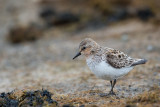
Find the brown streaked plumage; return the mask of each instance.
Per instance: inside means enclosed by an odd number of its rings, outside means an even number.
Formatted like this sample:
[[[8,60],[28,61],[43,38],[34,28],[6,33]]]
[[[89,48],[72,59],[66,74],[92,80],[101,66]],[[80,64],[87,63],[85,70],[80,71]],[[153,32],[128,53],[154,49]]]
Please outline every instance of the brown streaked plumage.
[[[93,40],[89,38],[85,38],[80,44],[79,47],[79,51],[77,55],[72,59],[74,59],[82,54],[83,55],[87,58],[86,59],[87,64],[93,73],[98,77],[103,79],[110,80],[111,85],[111,89],[110,93],[113,94],[114,94],[113,89],[117,79],[125,75],[130,71],[132,70],[134,66],[141,64],[145,64],[146,62],[146,60],[144,59],[140,59],[132,58],[128,56],[122,52],[118,50],[106,47],[103,47],[98,44]]]

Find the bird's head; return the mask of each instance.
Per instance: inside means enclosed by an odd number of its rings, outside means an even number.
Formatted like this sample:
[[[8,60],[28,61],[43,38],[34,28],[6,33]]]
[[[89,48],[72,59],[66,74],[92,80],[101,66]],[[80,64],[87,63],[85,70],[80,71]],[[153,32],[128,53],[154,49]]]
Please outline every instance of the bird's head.
[[[79,51],[75,56],[73,59],[74,59],[81,55],[85,55],[87,57],[95,53],[97,47],[99,47],[99,46],[95,41],[90,38],[86,38],[83,40],[82,41],[79,46]]]

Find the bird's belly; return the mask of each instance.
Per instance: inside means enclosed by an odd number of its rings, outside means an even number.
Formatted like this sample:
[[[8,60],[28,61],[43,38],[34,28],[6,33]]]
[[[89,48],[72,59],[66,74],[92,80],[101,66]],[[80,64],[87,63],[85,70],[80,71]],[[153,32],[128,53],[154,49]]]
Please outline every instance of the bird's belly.
[[[107,80],[111,80],[119,78],[125,75],[130,71],[134,68],[133,67],[129,67],[119,68],[121,69],[114,68],[110,65],[104,61],[103,61],[99,63],[94,65],[88,65],[91,70],[97,77]]]

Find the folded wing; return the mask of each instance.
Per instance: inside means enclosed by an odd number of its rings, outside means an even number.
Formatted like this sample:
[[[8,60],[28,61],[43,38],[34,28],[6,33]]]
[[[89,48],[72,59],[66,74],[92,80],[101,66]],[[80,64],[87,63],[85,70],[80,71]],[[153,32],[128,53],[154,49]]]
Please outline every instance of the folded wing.
[[[148,61],[147,60],[143,59],[132,59],[134,58],[129,57],[125,54],[122,52],[121,51],[109,48],[108,50],[107,48],[106,56],[106,60],[112,67],[117,68],[130,67],[135,66],[140,64],[144,64]]]

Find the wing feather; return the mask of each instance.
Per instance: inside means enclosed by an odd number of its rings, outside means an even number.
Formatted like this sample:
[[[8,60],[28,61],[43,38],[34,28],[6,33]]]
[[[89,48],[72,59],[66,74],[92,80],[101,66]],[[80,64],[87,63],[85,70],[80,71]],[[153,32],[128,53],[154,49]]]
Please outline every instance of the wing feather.
[[[106,59],[108,60],[106,60],[112,67],[117,68],[129,67],[133,64],[134,60],[135,59],[131,59],[133,58],[127,56],[127,55],[122,52],[118,50],[113,49],[109,49],[106,54]]]

